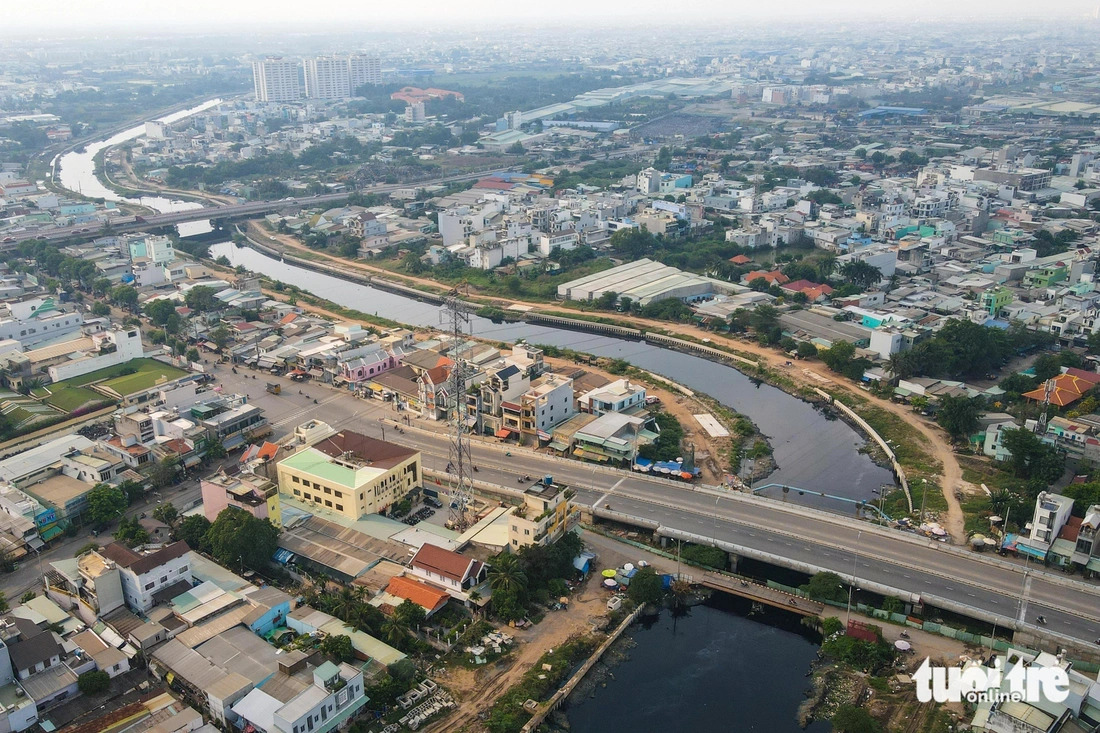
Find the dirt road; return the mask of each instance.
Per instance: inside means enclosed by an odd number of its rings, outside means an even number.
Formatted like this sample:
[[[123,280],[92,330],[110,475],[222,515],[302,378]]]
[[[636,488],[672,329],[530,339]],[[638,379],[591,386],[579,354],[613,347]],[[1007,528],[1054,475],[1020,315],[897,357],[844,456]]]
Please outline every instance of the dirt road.
[[[927,445],[922,446],[939,466],[939,483],[948,507],[947,514],[939,519],[955,543],[962,544],[966,540],[963,511],[955,493],[956,489],[970,494],[976,488],[962,481],[962,471],[944,432],[937,426],[923,419],[907,407],[865,392],[846,380],[838,379],[818,362],[799,362],[796,369],[783,368],[788,356],[752,342],[728,338],[699,328],[692,324],[674,324],[677,333],[699,339],[708,338],[717,348],[726,347],[750,354],[770,367],[781,370],[796,383],[817,387],[826,386],[853,394],[896,416],[917,431]],[[332,256],[307,248],[291,236],[271,233],[249,221],[249,232],[270,241],[272,237],[282,246],[328,260],[343,267],[394,277],[391,271],[358,262]],[[667,322],[615,314],[617,319],[643,329],[666,330],[673,325]],[[426,278],[402,275],[399,278],[427,288],[439,289],[439,283]],[[546,303],[511,301],[516,304],[538,309],[547,307]],[[474,291],[469,296],[502,300],[496,296],[480,296]]]

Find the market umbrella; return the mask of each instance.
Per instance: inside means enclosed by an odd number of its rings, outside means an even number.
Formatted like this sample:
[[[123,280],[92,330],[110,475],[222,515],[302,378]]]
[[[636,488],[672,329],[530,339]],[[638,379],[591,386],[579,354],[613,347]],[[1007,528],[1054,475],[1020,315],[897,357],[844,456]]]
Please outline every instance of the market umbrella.
[[[603,585],[608,588],[614,589],[614,588],[618,587],[618,583],[614,579],[608,578],[603,581]]]
[[[616,576],[617,572],[615,569],[605,569],[602,573],[603,578],[613,578]]]
[[[898,639],[894,644],[895,648],[900,651],[909,651],[911,648],[911,644],[904,640]]]

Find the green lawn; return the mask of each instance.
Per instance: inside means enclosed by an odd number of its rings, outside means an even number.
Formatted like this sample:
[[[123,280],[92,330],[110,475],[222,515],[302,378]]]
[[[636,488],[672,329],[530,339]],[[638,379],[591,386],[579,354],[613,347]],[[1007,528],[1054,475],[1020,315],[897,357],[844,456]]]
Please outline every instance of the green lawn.
[[[57,383],[49,388],[56,393],[59,389],[83,387],[91,383],[100,382],[124,396],[153,386],[163,378],[170,380],[185,376],[187,372],[159,361],[147,358],[139,358],[118,366],[107,368]],[[134,369],[138,370],[131,374],[125,373]]]
[[[45,401],[49,404],[67,413],[71,413],[90,403],[111,403],[110,399],[105,396],[90,389],[82,387],[65,385],[59,385],[50,386],[52,394],[46,396]]]

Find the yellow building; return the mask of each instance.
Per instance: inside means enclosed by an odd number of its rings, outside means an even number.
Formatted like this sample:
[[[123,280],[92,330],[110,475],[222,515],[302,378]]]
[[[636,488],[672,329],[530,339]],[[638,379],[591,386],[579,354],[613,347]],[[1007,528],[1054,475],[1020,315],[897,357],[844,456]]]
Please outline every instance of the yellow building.
[[[525,490],[523,504],[518,507],[510,518],[509,527],[509,544],[513,549],[534,544],[545,545],[553,543],[574,526],[579,521],[580,509],[569,501],[574,494],[566,485],[555,483],[550,475]]]
[[[366,515],[385,512],[391,505],[419,486],[422,479],[421,456],[419,452],[402,446],[368,437],[352,431],[341,431],[312,445],[305,447],[277,464],[279,490],[282,495],[357,520]]]

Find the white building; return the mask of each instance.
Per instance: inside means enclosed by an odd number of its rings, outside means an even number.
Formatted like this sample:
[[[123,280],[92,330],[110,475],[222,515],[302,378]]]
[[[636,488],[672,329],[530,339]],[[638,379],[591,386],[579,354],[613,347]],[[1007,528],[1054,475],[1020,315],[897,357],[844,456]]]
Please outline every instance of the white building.
[[[348,58],[349,78],[352,96],[361,87],[365,85],[380,85],[382,81],[381,65],[380,58],[376,56],[360,55],[353,55]]]
[[[121,364],[144,355],[140,332],[137,328],[122,331],[109,331],[91,336],[98,350],[82,355],[78,355],[69,361],[49,367],[47,371],[52,382],[56,382],[89,373],[101,369]]]
[[[505,258],[517,259],[522,255],[527,253],[529,248],[529,241],[524,238],[514,238],[496,242],[489,242],[476,246],[470,254],[469,265],[477,269],[490,270],[500,266]]]
[[[118,566],[124,595],[128,606],[137,613],[145,613],[155,605],[157,593],[167,590],[178,595],[192,587],[192,576],[190,550],[186,542],[176,542],[149,554],[142,555],[117,542],[112,542],[98,552]],[[178,584],[179,591],[172,588]]]
[[[573,380],[549,373],[533,383],[521,399],[524,410],[532,414],[535,431],[546,433],[575,414],[573,399]]]
[[[1021,534],[1016,546],[1028,554],[1043,558],[1071,515],[1074,500],[1064,496],[1044,491],[1037,496],[1033,517],[1027,535]]]
[[[304,63],[306,96],[312,99],[341,99],[350,97],[352,91],[349,60],[345,57],[328,56],[311,58],[306,59]]]
[[[362,672],[345,663],[338,665],[326,662],[313,670],[312,683],[292,696],[289,691],[298,687],[282,683],[278,676],[263,688],[256,688],[232,705],[231,712],[249,724],[246,728],[262,733],[327,733],[341,728],[367,703]]]
[[[256,99],[262,102],[286,102],[298,100],[302,97],[298,64],[292,60],[281,57],[268,57],[262,61],[253,62],[254,88]]]
[[[560,249],[565,250],[571,250],[576,248],[579,240],[577,233],[571,230],[562,231],[550,234],[544,233],[539,234],[538,239],[538,251],[544,257],[549,257],[555,251]]]
[[[55,341],[67,335],[79,331],[83,325],[83,316],[78,312],[64,312],[56,305],[52,297],[45,297],[5,303],[0,307],[0,340],[16,340],[26,349],[47,341]]]
[[[633,384],[627,379],[619,379],[604,386],[591,390],[578,398],[578,408],[580,412],[589,413],[599,416],[611,412],[622,412],[645,404],[646,390],[643,385]]]
[[[147,138],[161,140],[168,139],[171,135],[171,128],[169,124],[165,122],[154,120],[145,123],[145,134]]]
[[[405,122],[415,123],[424,122],[426,119],[425,106],[423,102],[415,102],[407,106],[405,110]]]

